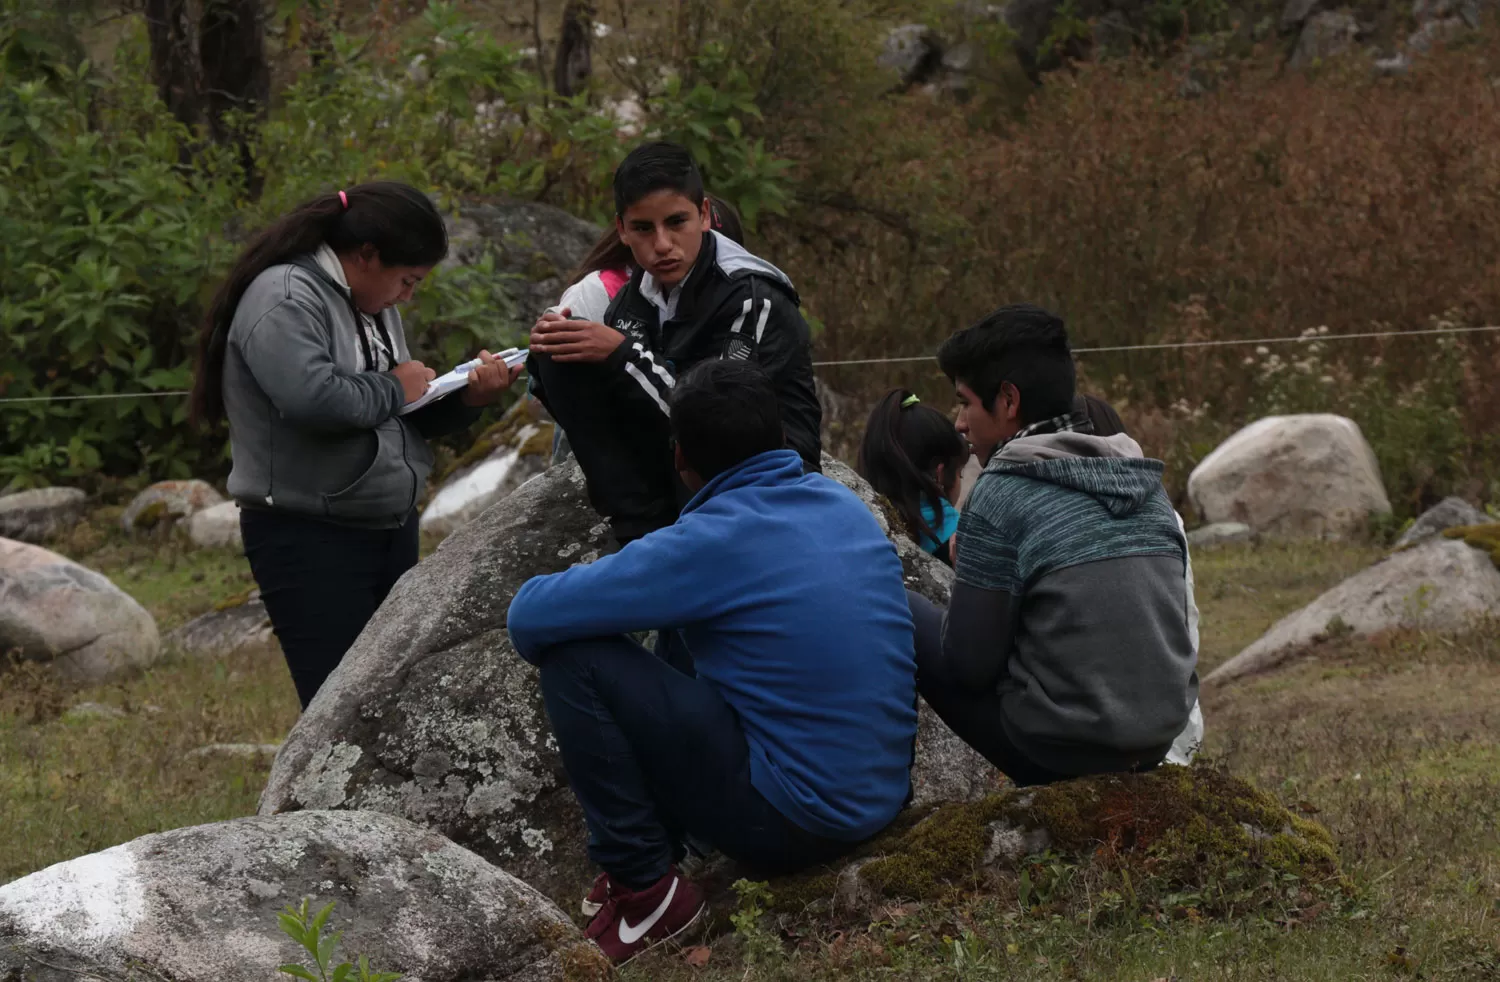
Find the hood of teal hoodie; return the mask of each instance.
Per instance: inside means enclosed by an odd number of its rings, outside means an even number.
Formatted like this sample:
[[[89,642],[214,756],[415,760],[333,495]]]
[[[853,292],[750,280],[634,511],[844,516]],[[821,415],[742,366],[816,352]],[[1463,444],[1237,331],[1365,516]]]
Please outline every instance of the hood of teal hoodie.
[[[1153,495],[1162,492],[1163,461],[1145,458],[1139,444],[1124,434],[1106,437],[1074,432],[1061,432],[1018,438],[1001,448],[985,468],[984,474],[1012,474],[1050,483],[1087,494],[1100,501],[1112,515],[1121,516],[1133,514]]]

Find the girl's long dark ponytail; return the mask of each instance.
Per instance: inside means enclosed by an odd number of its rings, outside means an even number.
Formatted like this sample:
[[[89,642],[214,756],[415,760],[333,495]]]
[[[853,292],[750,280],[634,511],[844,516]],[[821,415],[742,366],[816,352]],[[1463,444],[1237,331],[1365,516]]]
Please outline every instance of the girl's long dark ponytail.
[[[876,491],[888,497],[912,537],[936,539],[936,531],[921,515],[922,504],[927,504],[934,515],[941,515],[946,493],[935,478],[937,466],[942,464],[951,480],[969,457],[969,448],[950,420],[940,412],[916,402],[916,397],[909,390],[895,389],[882,398],[870,415],[859,453],[858,471]]]
[[[236,260],[210,304],[201,326],[190,406],[191,420],[201,425],[224,418],[223,369],[231,322],[238,304],[253,281],[266,269],[316,251],[324,242],[341,254],[370,244],[376,247],[382,263],[388,266],[431,266],[442,260],[448,251],[447,232],[441,215],[428,197],[411,186],[396,182],[372,182],[309,199],[254,236]]]

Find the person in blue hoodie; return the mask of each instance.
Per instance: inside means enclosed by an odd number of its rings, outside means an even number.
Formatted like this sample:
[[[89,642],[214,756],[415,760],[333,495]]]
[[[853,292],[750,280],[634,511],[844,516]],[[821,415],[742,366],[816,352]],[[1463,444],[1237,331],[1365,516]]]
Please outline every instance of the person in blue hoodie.
[[[669,403],[676,467],[693,495],[676,522],[594,562],[526,582],[508,609],[509,636],[520,656],[539,667],[545,705],[567,772],[590,829],[589,855],[604,871],[585,904],[595,914],[587,932],[617,964],[691,927],[704,908],[702,893],[675,868],[686,835],[766,873],[786,872],[833,860],[883,830],[907,801],[916,724],[915,653],[901,562],[873,515],[848,488],[804,468],[799,453],[786,447],[776,388],[754,363],[713,359],[678,378]],[[679,670],[626,636],[650,629],[677,632],[696,666],[697,678]]]
[[[957,426],[985,466],[964,504],[956,536],[956,583],[946,612],[913,593],[920,692],[945,723],[1019,785],[1041,784],[1089,774],[1152,769],[1166,758],[1196,703],[1197,612],[1192,600],[1187,542],[1162,482],[1163,462],[1144,458],[1140,447],[1126,435],[1095,436],[1090,415],[1075,404],[1075,369],[1063,321],[1037,306],[1005,306],[945,342],[937,354],[940,367],[954,384],[960,406]]]

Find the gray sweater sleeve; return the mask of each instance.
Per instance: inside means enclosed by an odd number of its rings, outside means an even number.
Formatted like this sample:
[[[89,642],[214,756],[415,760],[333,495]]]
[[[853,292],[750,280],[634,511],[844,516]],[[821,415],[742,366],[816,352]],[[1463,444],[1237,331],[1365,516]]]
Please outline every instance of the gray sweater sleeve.
[[[343,375],[336,370],[327,334],[327,321],[319,312],[289,297],[274,306],[246,331],[237,347],[255,380],[284,419],[300,427],[325,431],[373,428],[396,414],[405,401],[401,384],[391,373],[363,372]]]
[[[1006,591],[986,589],[959,581],[955,584],[943,625],[941,654],[931,668],[939,678],[975,692],[994,692],[1004,672],[1012,647],[1020,606],[1020,598]]]

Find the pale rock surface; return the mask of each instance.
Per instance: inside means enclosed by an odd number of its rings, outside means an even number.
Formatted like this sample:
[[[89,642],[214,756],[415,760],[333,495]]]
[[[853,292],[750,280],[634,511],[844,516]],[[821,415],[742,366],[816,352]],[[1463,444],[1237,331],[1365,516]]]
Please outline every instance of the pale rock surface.
[[[1494,523],[1493,518],[1461,498],[1451,496],[1442,500],[1418,517],[1394,544],[1397,549],[1405,548],[1435,537],[1449,528]]]
[[[243,544],[240,523],[240,507],[235,501],[226,501],[193,514],[188,518],[187,525],[188,536],[195,545],[204,548],[227,548],[242,552]]]
[[[180,522],[201,511],[222,503],[224,499],[212,486],[200,479],[162,481],[149,486],[134,497],[121,516],[122,525],[127,532],[155,528]]]
[[[86,494],[81,489],[62,487],[48,487],[23,491],[0,496],[0,536],[30,543],[41,543],[67,529],[81,518],[86,506]]]
[[[332,900],[331,929],[343,932],[338,952],[348,961],[367,954],[373,968],[401,973],[409,982],[459,982],[463,980],[554,982],[576,977],[603,977],[601,956],[557,908],[525,884],[437,834],[389,815],[358,812],[306,812],[271,818],[252,817],[156,834],[44,869],[0,888],[0,979],[39,982],[170,980],[174,982],[264,982],[279,978],[278,965],[307,962],[309,956],[278,928],[277,914],[307,897],[313,912]],[[599,975],[568,975],[563,964],[599,966]]]
[[[1188,479],[1188,494],[1194,508],[1206,523],[1236,522],[1250,526],[1258,535],[1282,539],[1355,537],[1363,532],[1371,515],[1391,511],[1374,454],[1354,421],[1330,413],[1265,417],[1236,432],[1198,464]]]
[[[1274,668],[1293,657],[1331,629],[1365,635],[1400,627],[1440,630],[1463,630],[1480,618],[1500,613],[1500,572],[1487,554],[1458,540],[1435,539],[1394,554],[1329,590],[1309,605],[1277,622],[1268,632],[1205,678],[1205,684],[1223,683]]]
[[[1220,522],[1203,526],[1187,533],[1186,537],[1191,548],[1196,549],[1208,549],[1224,545],[1248,541],[1254,538],[1254,530],[1247,525],[1237,522]]]
[[[170,632],[165,639],[167,644],[187,653],[204,656],[221,656],[244,649],[268,646],[274,638],[272,626],[257,589],[243,602],[230,605],[206,613]]]
[[[527,400],[507,413],[507,419],[515,419],[515,425],[487,456],[475,463],[461,468],[445,480],[432,496],[420,515],[420,527],[423,532],[444,536],[472,520],[547,467],[551,451],[553,423],[539,418],[529,419],[516,414],[533,401]],[[538,408],[526,410],[533,417],[540,417]]]
[[[160,652],[160,640],[155,620],[142,606],[100,574],[39,546],[0,538],[0,654],[13,653],[26,660],[50,663],[63,675],[83,681],[99,681],[123,670],[151,664]]]

